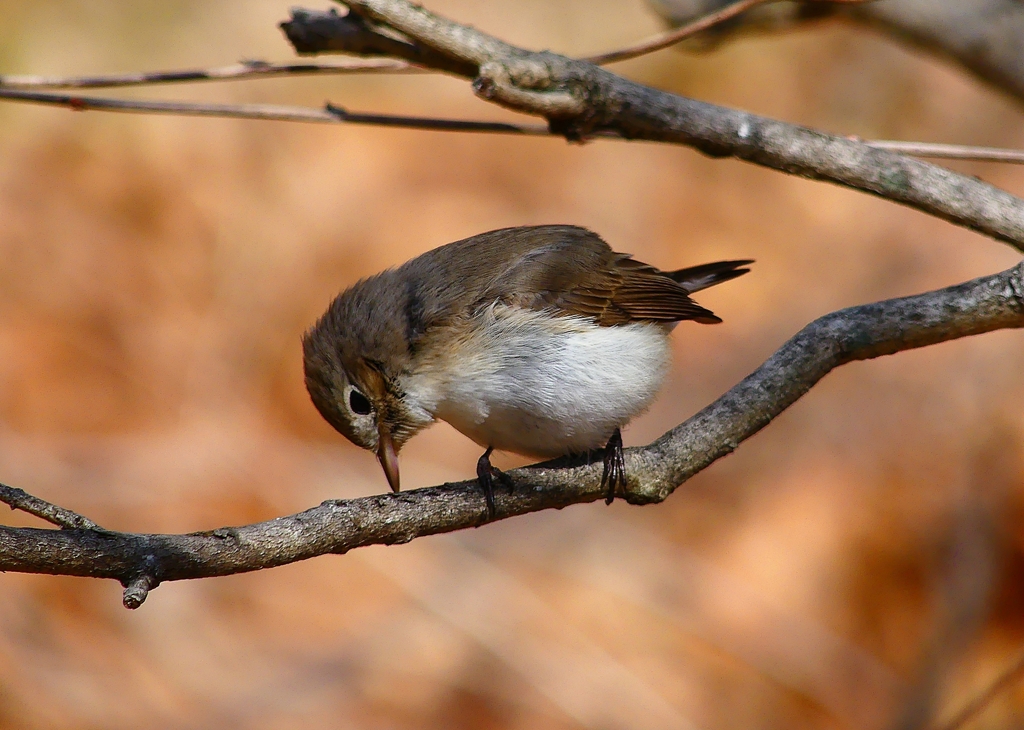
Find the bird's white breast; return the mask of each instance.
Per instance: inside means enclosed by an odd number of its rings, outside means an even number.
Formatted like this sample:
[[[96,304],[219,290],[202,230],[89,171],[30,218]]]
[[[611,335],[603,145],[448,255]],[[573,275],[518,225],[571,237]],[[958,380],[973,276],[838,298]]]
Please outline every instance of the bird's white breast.
[[[668,327],[656,324],[635,323],[602,327],[580,317],[556,317],[552,314],[495,304],[463,328],[444,353],[438,353],[429,364],[403,383],[409,398],[482,445],[537,456],[553,456],[603,447],[615,428],[625,424],[649,407],[662,383],[669,365]]]

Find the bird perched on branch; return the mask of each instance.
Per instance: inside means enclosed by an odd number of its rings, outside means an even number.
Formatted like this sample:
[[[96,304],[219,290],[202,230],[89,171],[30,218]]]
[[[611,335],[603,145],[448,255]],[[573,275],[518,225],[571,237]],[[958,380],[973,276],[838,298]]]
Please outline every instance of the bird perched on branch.
[[[330,424],[353,443],[376,453],[392,490],[400,490],[398,452],[413,435],[440,418],[487,449],[476,466],[489,517],[494,517],[493,480],[504,476],[489,463],[494,448],[542,458],[581,453],[605,447],[603,483],[610,503],[625,477],[620,428],[649,407],[666,376],[670,357],[669,332],[682,319],[711,325],[722,320],[690,299],[690,294],[747,273],[750,260],[724,261],[665,272],[612,250],[598,235],[576,226],[550,225],[496,230],[439,247],[401,265],[358,282],[340,294],[303,338],[305,382],[315,407]]]

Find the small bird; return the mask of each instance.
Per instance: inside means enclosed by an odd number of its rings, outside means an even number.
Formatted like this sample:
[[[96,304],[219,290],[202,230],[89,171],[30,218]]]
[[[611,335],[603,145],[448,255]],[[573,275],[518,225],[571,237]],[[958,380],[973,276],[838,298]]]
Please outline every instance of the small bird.
[[[336,430],[360,447],[374,451],[394,492],[400,489],[398,452],[411,437],[440,418],[487,449],[476,466],[489,517],[494,517],[493,481],[505,476],[489,463],[494,448],[544,458],[586,453],[605,446],[603,484],[609,504],[625,478],[620,428],[649,408],[666,375],[670,359],[669,334],[677,322],[718,323],[722,320],[690,299],[690,294],[745,274],[752,260],[724,261],[666,272],[614,251],[595,233],[573,225],[546,225],[495,230],[436,248],[401,265],[360,281],[337,296],[303,339],[305,385],[317,410]]]

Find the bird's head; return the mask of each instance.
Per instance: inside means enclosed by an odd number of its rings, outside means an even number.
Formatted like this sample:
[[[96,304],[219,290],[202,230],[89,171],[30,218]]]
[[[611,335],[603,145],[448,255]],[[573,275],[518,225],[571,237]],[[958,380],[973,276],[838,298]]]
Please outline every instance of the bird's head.
[[[377,318],[346,301],[351,290],[342,294],[303,338],[303,356],[306,388],[317,410],[334,428],[353,443],[376,454],[392,490],[398,492],[400,487],[398,453],[410,437],[434,421],[433,416],[410,402],[401,386],[401,376],[408,359],[405,346],[394,348],[389,345],[400,335],[398,328],[389,328]]]

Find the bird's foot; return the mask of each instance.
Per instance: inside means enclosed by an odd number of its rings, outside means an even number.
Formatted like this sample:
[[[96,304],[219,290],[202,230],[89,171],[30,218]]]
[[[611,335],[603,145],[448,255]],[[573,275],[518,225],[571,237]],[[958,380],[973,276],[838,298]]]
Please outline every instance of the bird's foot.
[[[617,487],[621,485],[624,489],[626,485],[626,477],[624,460],[623,445],[620,429],[616,428],[609,440],[604,451],[604,466],[601,483],[601,487],[606,489],[606,504],[611,504],[615,499]]]
[[[485,498],[488,521],[494,519],[496,515],[496,509],[494,499],[494,480],[496,479],[508,488],[511,494],[514,486],[512,481],[505,473],[493,466],[490,462],[490,456],[494,447],[488,447],[484,454],[480,457],[477,463],[477,477]]]

